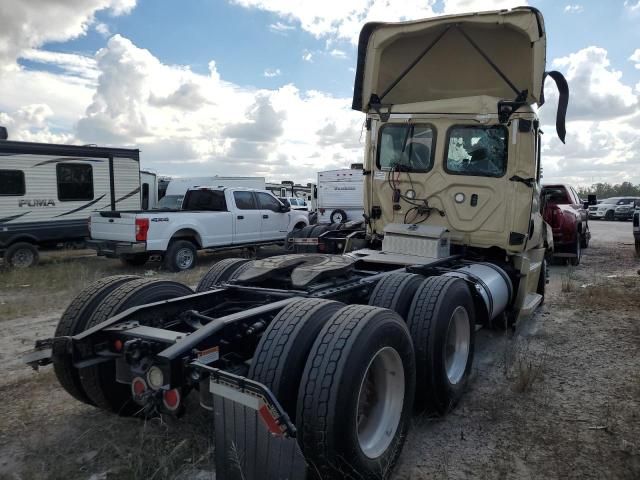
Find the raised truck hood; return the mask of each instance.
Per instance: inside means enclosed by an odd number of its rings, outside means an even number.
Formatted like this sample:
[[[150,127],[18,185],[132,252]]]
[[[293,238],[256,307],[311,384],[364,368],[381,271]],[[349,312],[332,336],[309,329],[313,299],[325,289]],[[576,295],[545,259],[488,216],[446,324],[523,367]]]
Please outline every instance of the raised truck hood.
[[[564,78],[559,72],[545,72],[546,50],[546,38],[543,18],[539,11],[530,7],[519,7],[515,9],[437,17],[421,20],[396,23],[367,23],[360,33],[357,67],[352,108],[365,112],[376,111],[380,113],[392,111],[392,105],[412,104],[470,97],[490,97],[505,100],[506,116],[501,117],[505,123],[510,113],[521,106],[544,103],[543,84],[547,74],[554,79],[560,92],[556,127],[560,138],[564,141],[564,120],[568,98],[568,87]]]

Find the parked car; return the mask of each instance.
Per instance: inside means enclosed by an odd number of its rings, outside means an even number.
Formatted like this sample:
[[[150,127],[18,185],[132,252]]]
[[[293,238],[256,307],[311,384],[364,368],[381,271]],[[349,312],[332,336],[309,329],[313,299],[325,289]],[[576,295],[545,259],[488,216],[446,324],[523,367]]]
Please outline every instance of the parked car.
[[[589,206],[589,219],[604,219],[610,221],[616,219],[630,219],[632,215],[634,203],[638,200],[640,200],[640,197],[615,197],[599,201],[597,205]]]
[[[159,254],[163,256],[166,267],[174,272],[193,268],[196,263],[196,251],[200,249],[227,249],[283,243],[288,232],[308,225],[307,213],[291,210],[268,191],[242,188],[196,188],[187,190],[180,210],[156,210],[151,212],[131,211],[94,212],[90,218],[91,239],[87,243],[101,255],[113,258],[119,258],[125,263],[131,265],[143,265],[152,254]]]
[[[568,257],[572,265],[579,265],[583,249],[588,247],[591,236],[588,224],[587,203],[582,203],[574,188],[568,185],[555,184],[553,185],[544,185],[542,189],[542,196],[544,200],[544,206],[543,215],[544,219],[552,228],[555,257]]]

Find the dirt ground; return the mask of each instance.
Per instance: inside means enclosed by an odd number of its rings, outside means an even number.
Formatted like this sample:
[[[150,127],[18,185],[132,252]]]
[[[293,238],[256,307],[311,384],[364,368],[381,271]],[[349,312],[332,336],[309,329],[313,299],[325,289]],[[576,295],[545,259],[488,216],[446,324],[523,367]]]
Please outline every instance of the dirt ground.
[[[634,256],[630,223],[592,222],[593,240],[579,267],[553,266],[544,306],[513,332],[482,330],[477,333],[474,369],[468,392],[455,410],[441,419],[417,414],[393,478],[402,479],[443,479],[640,478],[640,260]],[[202,255],[199,269],[184,274],[170,274],[153,265],[135,270],[81,251],[48,256],[40,267],[28,272],[0,272],[0,479],[213,479],[211,418],[194,403],[184,418],[144,421],[116,417],[74,401],[59,387],[50,367],[36,373],[21,365],[17,354],[31,348],[34,339],[50,336],[65,305],[86,283],[106,275],[129,272],[181,281],[192,286],[220,256]]]

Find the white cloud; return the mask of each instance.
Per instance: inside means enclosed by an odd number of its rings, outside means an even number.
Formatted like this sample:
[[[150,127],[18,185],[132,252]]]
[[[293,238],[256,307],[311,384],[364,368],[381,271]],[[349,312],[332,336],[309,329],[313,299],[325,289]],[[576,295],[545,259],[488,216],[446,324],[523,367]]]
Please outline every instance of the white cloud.
[[[305,50],[303,53],[302,58],[304,61],[312,63],[313,61],[313,56],[312,52],[308,51]]]
[[[584,10],[583,6],[579,4],[569,4],[565,6],[564,11],[566,13],[582,13]]]
[[[638,50],[637,48],[629,58],[629,60],[635,63],[635,67],[636,69],[640,69],[640,47]]]
[[[331,56],[342,59],[346,59],[348,57],[347,56],[346,52],[343,51],[338,49],[334,49],[329,52],[329,53]]]
[[[633,13],[635,13],[640,12],[640,0],[636,0],[635,2],[630,0],[625,0],[624,5],[627,9]]]
[[[269,29],[273,32],[276,33],[285,34],[290,31],[295,30],[295,26],[287,24],[285,24],[281,22],[277,22],[269,25]]]
[[[107,10],[116,15],[126,14],[136,5],[136,0],[3,0],[2,7],[0,11],[0,71],[15,67],[15,59],[21,55],[24,50],[38,47],[47,42],[61,42],[83,35],[94,21],[94,16],[97,11]]]
[[[263,72],[263,76],[267,78],[271,78],[276,77],[281,75],[281,70],[277,68],[268,68]]]
[[[70,74],[78,75],[83,78],[95,80],[98,76],[99,72],[96,66],[95,59],[82,55],[65,53],[34,49],[27,49],[22,53],[21,58],[27,60],[38,63],[54,66]]]
[[[107,24],[100,22],[95,25],[95,29],[97,33],[98,33],[104,37],[109,37],[111,34],[109,27]]]

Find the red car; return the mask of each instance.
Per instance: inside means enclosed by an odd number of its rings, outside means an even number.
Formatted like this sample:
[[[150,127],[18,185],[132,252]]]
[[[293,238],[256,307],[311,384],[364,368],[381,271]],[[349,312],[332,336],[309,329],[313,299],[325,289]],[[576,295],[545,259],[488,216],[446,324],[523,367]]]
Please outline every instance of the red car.
[[[544,219],[552,228],[554,245],[554,257],[569,258],[571,265],[579,265],[583,249],[588,247],[591,235],[589,230],[587,206],[582,202],[574,188],[568,185],[555,184],[553,185],[544,185],[542,189],[543,215]]]

